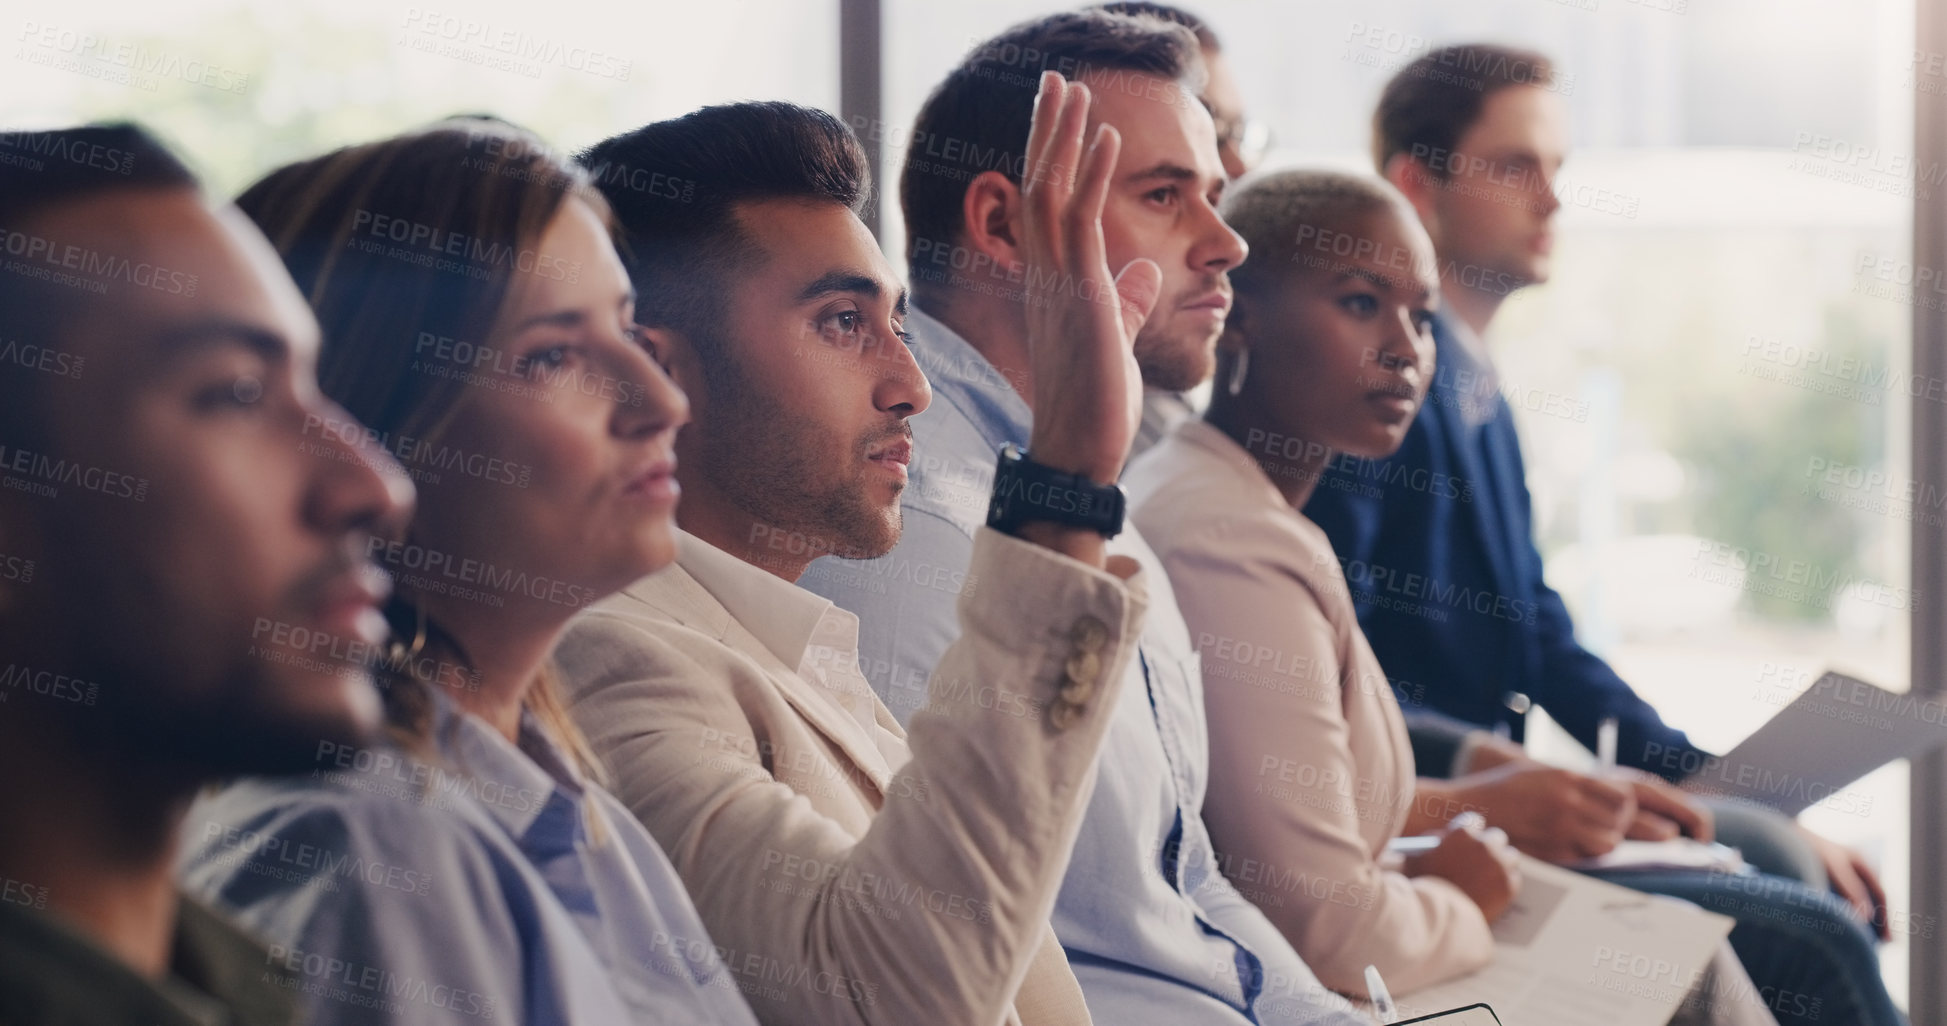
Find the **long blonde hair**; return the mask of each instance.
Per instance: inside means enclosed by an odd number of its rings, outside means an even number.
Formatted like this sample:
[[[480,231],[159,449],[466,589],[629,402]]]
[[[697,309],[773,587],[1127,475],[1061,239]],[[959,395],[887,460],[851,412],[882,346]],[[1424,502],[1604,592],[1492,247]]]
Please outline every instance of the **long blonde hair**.
[[[287,165],[265,176],[239,196],[238,205],[267,235],[315,313],[324,334],[317,373],[324,392],[366,427],[387,437],[413,437],[434,445],[448,429],[468,385],[464,377],[412,372],[418,342],[428,334],[451,339],[484,339],[506,301],[519,254],[532,251],[566,199],[581,199],[612,229],[610,209],[583,169],[549,149],[538,137],[497,119],[465,118]],[[393,736],[423,753],[430,728],[430,688],[438,685],[402,666],[379,674]],[[586,775],[599,783],[605,776],[589,742],[567,714],[551,666],[525,694],[525,707]],[[396,634],[422,646],[430,632],[465,661],[465,650],[409,600],[396,594],[386,613]],[[399,246],[360,244],[378,218],[407,226],[408,238],[463,239],[462,253],[436,246],[402,260]]]

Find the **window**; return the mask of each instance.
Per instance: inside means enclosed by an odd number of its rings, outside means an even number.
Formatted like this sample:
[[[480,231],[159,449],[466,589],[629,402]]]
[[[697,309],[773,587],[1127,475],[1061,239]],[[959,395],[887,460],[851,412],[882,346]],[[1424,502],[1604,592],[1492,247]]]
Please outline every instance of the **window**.
[[[784,98],[833,110],[838,108],[838,0],[726,0],[705,4],[657,3],[537,6],[531,3],[398,4],[379,0],[326,0],[270,5],[224,0],[107,0],[84,6],[47,4],[12,23],[0,80],[10,127],[39,127],[110,118],[138,119],[181,146],[220,191],[234,192],[278,164],[462,113],[491,113],[523,125],[563,149],[578,149],[616,132],[716,102]]]
[[[1907,374],[1914,297],[1911,232],[1914,189],[1947,189],[1947,173],[1912,156],[1914,16],[1912,0],[1689,3],[1685,0],[1378,2],[1300,5],[1264,0],[1188,0],[1218,33],[1252,112],[1274,131],[1266,167],[1305,164],[1370,171],[1370,110],[1390,74],[1432,46],[1479,39],[1531,46],[1551,55],[1567,75],[1574,148],[1562,175],[1554,278],[1509,300],[1491,330],[1506,394],[1521,425],[1548,576],[1576,613],[1580,634],[1675,725],[1712,750],[1728,750],[1831,665],[1898,691],[1908,688],[1911,517],[1947,524],[1947,492],[1908,495],[1910,403],[1947,400],[1947,393]],[[886,0],[886,122],[906,126],[949,62],[1007,24],[1070,5],[1022,0],[946,7],[918,0]],[[1807,824],[1866,852],[1881,867],[1899,925],[1916,923],[1909,900],[1907,767],[1900,762],[1855,785],[1856,794],[1806,813]],[[1907,938],[1882,948],[1882,967],[1897,1001],[1906,996]],[[1542,723],[1530,735],[1544,757],[1586,758],[1579,745]],[[900,252],[896,211],[889,212],[888,251]]]
[[[1914,91],[1947,75],[1916,63],[1915,0],[1502,0],[1293,3],[1288,0],[1186,0],[1221,36],[1252,113],[1274,132],[1266,167],[1307,163],[1368,170],[1369,111],[1386,77],[1432,45],[1486,39],[1541,48],[1567,71],[1574,133],[1552,282],[1514,296],[1495,323],[1493,343],[1524,435],[1542,550],[1587,642],[1701,745],[1725,750],[1829,665],[1899,690],[1908,687],[1911,606],[1934,589],[1911,580],[1913,522],[1947,528],[1947,491],[1915,482],[1909,429],[1917,403],[1947,402],[1947,385],[1908,374],[1915,305],[1943,298],[1912,263],[1914,200],[1947,187],[1947,154],[1913,152]],[[280,163],[459,113],[496,113],[567,149],[708,103],[774,97],[839,110],[839,0],[735,0],[539,6],[502,0],[430,7],[361,0],[255,5],[235,0],[99,0],[85,6],[48,4],[13,22],[0,80],[10,128],[110,118],[140,119],[180,145],[221,192],[233,192]],[[884,45],[877,56],[884,97],[878,130],[893,168],[924,95],[969,47],[1018,20],[1071,5],[1047,0],[879,0]],[[1806,822],[1878,859],[1900,922],[1934,924],[1941,909],[1912,909],[1905,764],[1859,783],[1869,814],[1813,809]],[[1896,999],[1908,989],[1904,936],[1881,955]],[[902,252],[897,202],[880,203],[887,251]],[[1542,727],[1536,747],[1573,755]]]

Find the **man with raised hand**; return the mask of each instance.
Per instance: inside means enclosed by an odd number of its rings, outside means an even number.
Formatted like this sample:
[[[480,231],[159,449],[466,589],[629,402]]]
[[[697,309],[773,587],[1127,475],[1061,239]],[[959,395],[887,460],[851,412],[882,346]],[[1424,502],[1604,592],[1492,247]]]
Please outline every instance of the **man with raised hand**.
[[[1008,521],[1010,506],[988,501],[993,482],[1008,480],[1017,454],[1010,448],[1044,431],[1090,401],[1085,381],[1049,381],[1027,344],[1044,289],[1078,290],[1089,283],[1048,281],[1028,245],[1034,165],[1017,157],[1031,125],[1032,93],[1021,84],[1046,67],[1093,91],[1092,119],[1115,128],[1124,140],[1104,205],[1101,229],[1110,264],[1154,260],[1161,273],[1161,297],[1133,344],[1145,385],[1182,391],[1208,378],[1230,299],[1227,271],[1245,258],[1246,248],[1216,212],[1226,180],[1210,115],[1196,97],[1202,74],[1196,38],[1179,24],[1092,9],[1052,15],[1016,26],[973,49],[921,107],[900,188],[916,308],[906,321],[915,356],[934,382],[934,407],[914,421],[916,455],[904,499],[905,533],[892,553],[866,564],[820,559],[804,582],[862,618],[860,662],[877,692],[902,717],[947,685],[942,654],[954,632],[954,605],[1011,583],[990,577],[973,558],[983,523]],[[1225,880],[1200,817],[1209,764],[1199,660],[1155,556],[1121,517],[1120,495],[1073,494],[1066,516],[1120,527],[1109,548],[1146,566],[1150,609],[1103,748],[1102,767],[1055,911],[1053,923],[1097,1021],[1118,1024],[1353,1022],[1345,1003],[1323,989],[1282,935]]]
[[[1080,493],[1116,480],[1134,433],[1140,398],[1132,344],[1158,292],[1155,265],[1135,260],[1112,278],[1099,222],[1121,140],[1098,127],[1084,149],[1089,94],[1050,75],[1035,102],[1022,237],[1037,275],[1079,287],[1042,293],[1026,326],[1024,353],[1050,402],[1067,402],[1031,436],[1035,465],[991,490],[1020,514],[1001,529],[979,531],[970,571],[988,584],[965,595],[931,700],[904,731],[858,672],[856,618],[793,584],[815,554],[875,557],[897,543],[912,445],[908,420],[928,407],[930,388],[903,342],[907,294],[857,213],[869,191],[863,151],[831,115],[779,102],[712,107],[602,142],[582,157],[611,201],[627,246],[647,346],[691,399],[691,419],[678,438],[681,544],[678,563],[601,604],[576,624],[558,651],[573,713],[612,772],[616,791],[672,856],[710,932],[761,1020],[775,1024],[1088,1023],[1089,1014],[1048,922],[1143,616],[1145,578],[1133,561],[1107,554],[1101,528],[1065,521],[1057,504],[1022,498],[1058,478]]]

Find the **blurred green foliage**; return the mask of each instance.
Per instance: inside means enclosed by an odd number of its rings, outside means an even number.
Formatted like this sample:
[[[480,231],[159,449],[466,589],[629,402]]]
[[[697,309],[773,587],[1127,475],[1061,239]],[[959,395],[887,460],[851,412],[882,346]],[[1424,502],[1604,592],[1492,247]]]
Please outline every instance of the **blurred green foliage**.
[[[274,167],[340,146],[379,138],[454,114],[492,113],[516,121],[556,145],[593,139],[614,130],[607,115],[616,83],[551,66],[535,78],[412,50],[403,28],[324,19],[300,9],[247,9],[203,18],[204,24],[114,37],[114,45],[133,47],[155,66],[179,69],[194,61],[232,72],[211,81],[241,85],[230,89],[188,80],[182,75],[149,74],[136,84],[101,80],[77,73],[66,105],[101,118],[130,119],[145,124],[175,146],[220,194],[231,195]],[[500,88],[482,90],[482,80]]]
[[[1818,496],[1816,467],[1842,466],[1885,471],[1885,405],[1905,400],[1904,393],[1873,385],[1873,375],[1890,371],[1891,341],[1870,331],[1851,307],[1828,307],[1817,348],[1823,355],[1815,366],[1801,357],[1767,360],[1760,355],[1746,356],[1752,390],[1763,398],[1758,410],[1742,411],[1703,396],[1683,407],[1675,434],[1676,454],[1694,469],[1693,513],[1699,534],[1771,559],[1775,568],[1798,560],[1812,569],[1803,583],[1776,577],[1773,570],[1753,571],[1756,580],[1776,587],[1747,587],[1745,603],[1767,619],[1804,622],[1826,620],[1838,591],[1849,581],[1875,579],[1863,555],[1876,516]],[[1863,380],[1851,380],[1848,361],[1856,361]]]

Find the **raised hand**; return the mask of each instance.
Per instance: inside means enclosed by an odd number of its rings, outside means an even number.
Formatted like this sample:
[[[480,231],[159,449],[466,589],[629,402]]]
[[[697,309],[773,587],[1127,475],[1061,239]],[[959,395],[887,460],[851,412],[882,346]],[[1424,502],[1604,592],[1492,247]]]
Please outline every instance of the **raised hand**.
[[[1111,276],[1100,219],[1121,145],[1117,131],[1101,124],[1084,151],[1083,143],[1090,100],[1088,88],[1051,72],[1043,74],[1028,140],[1024,178],[1021,246],[1025,261],[1028,339],[1032,372],[1034,427],[1028,450],[1034,461],[1106,484],[1117,479],[1134,438],[1141,411],[1141,375],[1133,354],[1134,340],[1161,290],[1161,269],[1151,260],[1137,259]]]

